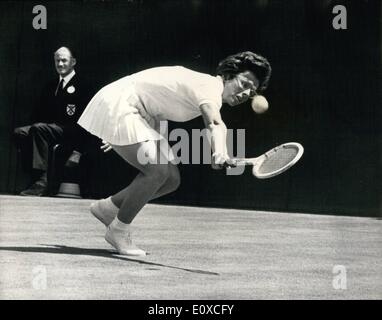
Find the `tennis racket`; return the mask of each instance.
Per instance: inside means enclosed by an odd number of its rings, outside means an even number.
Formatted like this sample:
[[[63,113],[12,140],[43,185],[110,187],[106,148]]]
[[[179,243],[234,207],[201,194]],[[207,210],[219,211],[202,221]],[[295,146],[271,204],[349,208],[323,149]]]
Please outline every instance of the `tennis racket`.
[[[304,149],[302,145],[298,143],[294,142],[289,142],[278,146],[270,150],[258,157],[254,158],[234,158],[236,165],[252,165],[252,174],[256,177],[260,179],[264,179],[273,177],[282,173],[297,163],[304,153]]]

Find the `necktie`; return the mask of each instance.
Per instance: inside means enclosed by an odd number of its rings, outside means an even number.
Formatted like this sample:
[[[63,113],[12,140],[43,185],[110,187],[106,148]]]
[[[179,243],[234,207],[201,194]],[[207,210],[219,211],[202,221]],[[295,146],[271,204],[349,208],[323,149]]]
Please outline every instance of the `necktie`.
[[[64,79],[61,79],[58,85],[57,86],[56,90],[55,91],[55,95],[56,97],[59,90],[63,90],[63,87]]]

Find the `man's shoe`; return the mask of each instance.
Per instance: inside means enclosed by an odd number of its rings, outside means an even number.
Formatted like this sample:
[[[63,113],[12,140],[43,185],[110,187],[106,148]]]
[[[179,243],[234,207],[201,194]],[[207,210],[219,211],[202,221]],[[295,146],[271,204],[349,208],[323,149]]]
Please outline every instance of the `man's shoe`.
[[[37,196],[35,197],[43,196],[47,194],[47,188],[46,183],[44,183],[40,181],[34,183],[29,189],[25,190],[20,193],[21,196]]]
[[[132,243],[132,237],[131,230],[126,231],[124,230],[120,230],[109,225],[105,236],[105,240],[110,244],[117,250],[119,254],[123,255],[132,256],[145,256],[146,252],[140,249]]]
[[[81,153],[77,151],[73,151],[71,155],[68,159],[65,164],[66,167],[70,167],[71,168],[75,167],[79,165],[80,159],[82,154]]]

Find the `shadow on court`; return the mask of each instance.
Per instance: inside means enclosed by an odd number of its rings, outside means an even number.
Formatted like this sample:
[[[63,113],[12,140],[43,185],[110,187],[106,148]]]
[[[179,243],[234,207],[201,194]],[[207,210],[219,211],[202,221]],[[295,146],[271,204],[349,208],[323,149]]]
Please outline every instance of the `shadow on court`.
[[[41,244],[45,247],[0,247],[0,251],[14,251],[28,253],[43,253],[62,254],[77,255],[88,256],[92,256],[115,259],[123,261],[136,263],[139,264],[167,268],[180,270],[193,273],[196,273],[219,276],[219,273],[195,269],[185,268],[168,265],[152,262],[134,259],[123,256],[117,255],[114,251],[103,249],[95,249],[75,247],[60,245],[55,245]]]

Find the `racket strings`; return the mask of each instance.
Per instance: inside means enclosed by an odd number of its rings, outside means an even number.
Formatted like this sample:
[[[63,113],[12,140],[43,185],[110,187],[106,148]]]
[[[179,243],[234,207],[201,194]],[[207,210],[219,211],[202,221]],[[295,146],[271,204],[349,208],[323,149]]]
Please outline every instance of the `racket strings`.
[[[268,156],[260,166],[257,171],[261,174],[264,174],[276,171],[282,168],[287,165],[294,160],[298,153],[298,150],[294,148],[281,148],[270,154]]]

